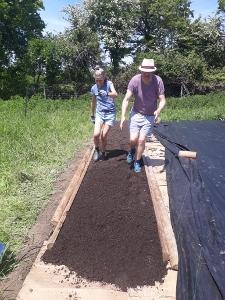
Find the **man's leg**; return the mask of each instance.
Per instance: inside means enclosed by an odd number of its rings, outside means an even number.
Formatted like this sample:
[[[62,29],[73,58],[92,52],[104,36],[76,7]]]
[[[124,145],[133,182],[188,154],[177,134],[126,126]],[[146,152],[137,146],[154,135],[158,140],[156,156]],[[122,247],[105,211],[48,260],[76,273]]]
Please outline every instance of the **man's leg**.
[[[139,134],[139,132],[138,131],[134,132],[135,131],[130,131],[130,151],[128,153],[127,158],[127,162],[130,164],[132,164],[135,158],[136,147],[137,145]]]
[[[130,137],[130,150],[128,153],[127,158],[127,162],[130,164],[132,164],[135,159],[135,154],[138,140],[139,136],[140,127],[139,122],[139,114],[135,113],[132,109],[130,116],[130,123],[129,127]]]
[[[139,133],[140,132],[135,131],[137,132],[130,132],[130,149],[136,149],[138,143]]]
[[[142,155],[145,149],[145,144],[146,140],[145,136],[140,135],[137,142],[137,146],[136,161],[134,163],[134,171],[137,173],[141,172],[141,161]]]
[[[137,161],[141,160],[142,155],[145,149],[145,145],[146,139],[145,137],[140,135],[137,142],[137,149],[136,160],[139,160]]]
[[[142,155],[145,149],[146,137],[152,133],[154,122],[154,117],[152,116],[147,116],[145,121],[142,127],[141,127],[139,136],[137,144],[137,151],[136,160],[134,164],[134,171],[138,173],[139,172],[141,172],[141,161]]]
[[[137,131],[135,132],[130,132],[130,149],[135,149],[137,146],[139,136],[139,132]]]

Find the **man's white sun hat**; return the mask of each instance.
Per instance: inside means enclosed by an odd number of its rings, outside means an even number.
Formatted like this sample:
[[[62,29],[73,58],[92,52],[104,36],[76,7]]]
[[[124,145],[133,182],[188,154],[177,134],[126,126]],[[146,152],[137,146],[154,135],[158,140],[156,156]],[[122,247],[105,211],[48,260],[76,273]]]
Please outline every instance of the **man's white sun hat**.
[[[153,72],[157,70],[157,69],[154,64],[154,59],[148,59],[144,58],[141,65],[139,66],[139,70],[143,72]]]

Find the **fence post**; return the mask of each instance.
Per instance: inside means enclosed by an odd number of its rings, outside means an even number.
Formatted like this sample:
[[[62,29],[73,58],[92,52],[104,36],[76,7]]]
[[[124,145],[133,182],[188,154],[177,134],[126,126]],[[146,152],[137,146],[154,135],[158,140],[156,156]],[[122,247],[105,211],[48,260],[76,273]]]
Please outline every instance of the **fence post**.
[[[44,98],[46,101],[46,95],[45,82],[43,85],[43,92]]]
[[[28,104],[29,98],[29,93],[28,89],[30,88],[26,87],[26,94],[25,99],[24,112],[25,118],[27,115]]]
[[[183,97],[185,95],[190,95],[190,93],[186,85],[182,82],[181,85],[181,97]]]

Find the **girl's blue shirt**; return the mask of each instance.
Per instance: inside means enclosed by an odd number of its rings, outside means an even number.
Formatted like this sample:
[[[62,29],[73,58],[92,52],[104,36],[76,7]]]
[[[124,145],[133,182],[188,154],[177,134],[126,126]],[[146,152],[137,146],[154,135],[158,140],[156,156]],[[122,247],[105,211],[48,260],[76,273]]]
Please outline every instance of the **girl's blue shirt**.
[[[91,89],[91,94],[96,97],[97,103],[96,109],[96,113],[107,113],[107,112],[111,113],[115,113],[116,111],[114,99],[112,97],[108,96],[108,93],[111,92],[111,88],[112,82],[108,80],[106,80],[101,88],[98,88],[97,84],[93,85]],[[104,95],[101,95],[101,90]]]

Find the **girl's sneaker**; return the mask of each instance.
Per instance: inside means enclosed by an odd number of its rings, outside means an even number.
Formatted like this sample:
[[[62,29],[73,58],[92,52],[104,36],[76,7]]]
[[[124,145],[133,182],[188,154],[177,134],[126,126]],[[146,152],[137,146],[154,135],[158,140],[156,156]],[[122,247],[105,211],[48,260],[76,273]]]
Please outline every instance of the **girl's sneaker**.
[[[138,173],[141,172],[141,165],[140,161],[135,161],[134,164],[134,172]]]
[[[100,159],[101,155],[101,153],[99,149],[95,149],[93,156],[93,160],[96,162]]]
[[[100,156],[99,160],[102,160],[103,161],[107,159],[106,152],[101,152],[101,156]]]
[[[131,151],[129,151],[127,157],[127,162],[128,164],[132,164],[134,160],[135,154],[135,152]]]

